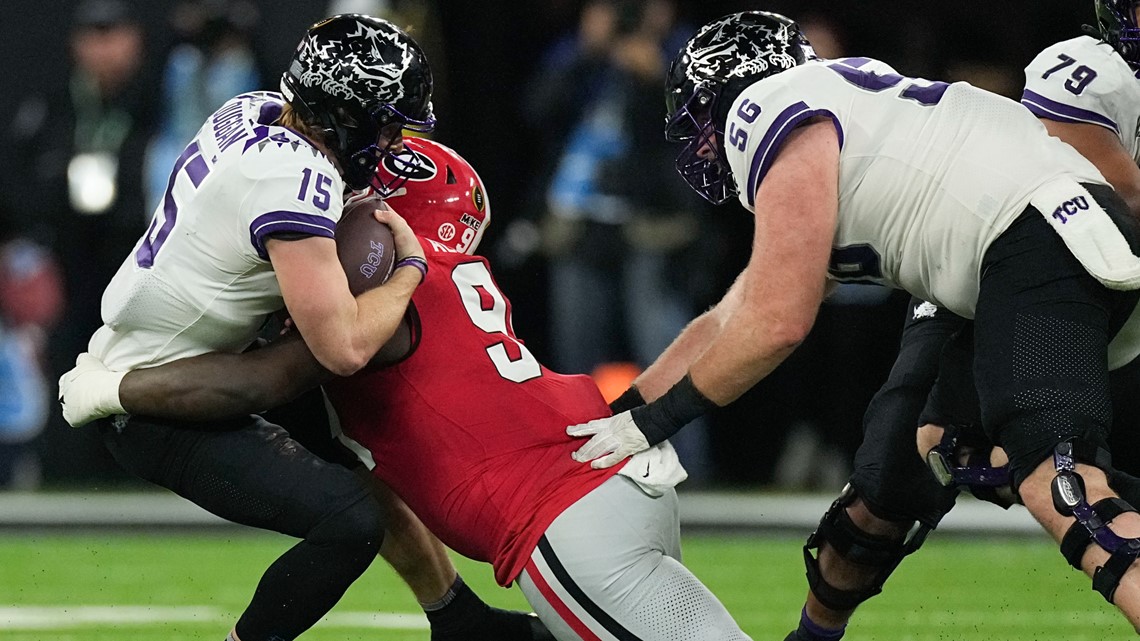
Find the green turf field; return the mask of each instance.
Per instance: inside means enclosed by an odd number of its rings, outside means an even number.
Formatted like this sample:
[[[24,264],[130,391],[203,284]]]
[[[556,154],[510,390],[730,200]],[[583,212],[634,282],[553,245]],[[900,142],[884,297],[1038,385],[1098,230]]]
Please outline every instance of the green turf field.
[[[145,536],[103,535],[64,536],[24,534],[0,536],[0,639],[7,641],[221,641],[248,598],[260,573],[290,542],[289,538],[260,535]],[[1132,637],[1124,618],[1090,589],[1088,580],[1067,567],[1054,546],[1041,540],[983,541],[940,540],[936,537],[893,576],[884,594],[862,607],[846,639],[857,641],[1045,640],[1096,641]],[[685,538],[686,562],[722,600],[753,639],[780,641],[797,619],[804,589],[800,542],[790,539],[700,537]],[[335,611],[302,639],[317,641],[385,640],[390,641],[428,640],[426,623],[409,594],[380,561],[353,587]],[[484,598],[501,607],[526,608],[520,593],[495,587],[488,567],[460,560],[460,571]]]

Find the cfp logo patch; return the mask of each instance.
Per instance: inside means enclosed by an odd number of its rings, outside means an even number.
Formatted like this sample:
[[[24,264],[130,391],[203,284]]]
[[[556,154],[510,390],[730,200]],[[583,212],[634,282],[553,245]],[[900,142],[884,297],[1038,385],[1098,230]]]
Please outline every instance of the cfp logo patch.
[[[1062,224],[1067,223],[1069,217],[1074,216],[1081,211],[1088,210],[1090,206],[1084,196],[1078,196],[1064,202],[1053,211],[1051,216]]]
[[[360,271],[365,277],[370,279],[374,276],[381,261],[385,253],[385,247],[373,240],[370,243],[372,250],[366,257],[366,262],[360,266]]]

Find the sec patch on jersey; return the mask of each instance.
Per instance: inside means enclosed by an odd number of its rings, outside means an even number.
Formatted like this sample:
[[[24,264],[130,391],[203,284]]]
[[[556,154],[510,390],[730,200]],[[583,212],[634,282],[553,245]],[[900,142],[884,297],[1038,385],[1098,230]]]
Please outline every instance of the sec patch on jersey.
[[[338,257],[347,276],[351,293],[355,296],[386,282],[393,271],[396,255],[394,239],[391,229],[387,225],[376,220],[373,213],[376,209],[383,209],[388,207],[379,196],[371,196],[351,201],[347,204],[335,230],[335,239]]]

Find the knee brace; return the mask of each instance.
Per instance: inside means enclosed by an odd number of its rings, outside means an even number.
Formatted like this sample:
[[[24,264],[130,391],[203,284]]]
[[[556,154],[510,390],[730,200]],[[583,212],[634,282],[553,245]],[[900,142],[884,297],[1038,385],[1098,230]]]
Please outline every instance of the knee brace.
[[[1110,557],[1104,565],[1095,569],[1092,582],[1094,588],[1111,604],[1120,581],[1124,574],[1140,555],[1140,538],[1127,538],[1119,536],[1109,528],[1109,523],[1121,514],[1137,510],[1121,498],[1106,498],[1092,505],[1086,501],[1083,478],[1075,470],[1077,461],[1100,468],[1111,476],[1111,463],[1107,452],[1085,441],[1076,440],[1059,443],[1054,449],[1054,462],[1057,473],[1051,484],[1051,493],[1055,509],[1062,515],[1077,519],[1063,537],[1060,548],[1062,554],[1073,568],[1081,570],[1081,559],[1088,546],[1095,543],[1109,553]]]
[[[968,444],[964,442],[961,426],[950,425],[945,428],[940,443],[926,454],[926,462],[937,481],[945,487],[957,487],[967,489],[978,499],[993,503],[1005,509],[1018,502],[1011,485],[1009,466],[992,467],[989,462],[994,445],[987,443]],[[958,465],[965,455],[965,465]]]
[[[849,483],[822,518],[816,530],[809,536],[803,549],[809,588],[819,602],[830,609],[841,611],[853,609],[866,600],[880,593],[886,580],[902,560],[921,546],[931,528],[920,523],[910,534],[899,539],[868,533],[859,528],[848,516],[846,508],[853,503],[858,494]],[[840,557],[854,563],[879,569],[867,586],[854,589],[839,589],[828,583],[822,574],[817,556],[811,550],[820,550],[825,542],[830,545]]]

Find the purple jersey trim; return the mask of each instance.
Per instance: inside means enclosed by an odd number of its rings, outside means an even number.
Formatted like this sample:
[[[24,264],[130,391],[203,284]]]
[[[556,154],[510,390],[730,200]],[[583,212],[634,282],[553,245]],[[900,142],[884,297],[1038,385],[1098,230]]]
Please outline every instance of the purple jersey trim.
[[[833,62],[853,68],[858,69],[871,62],[871,58],[861,57],[849,57],[837,59]]]
[[[1022,104],[1038,117],[1063,122],[1082,124],[1096,124],[1110,129],[1118,136],[1120,135],[1119,128],[1116,122],[1101,114],[1055,101],[1029,90],[1025,90],[1021,99]]]
[[[202,155],[199,154],[192,157],[186,164],[186,171],[195,188],[199,187],[204,179],[209,174],[210,169]]]
[[[812,109],[802,102],[797,102],[787,108],[777,116],[759,144],[753,157],[749,174],[747,196],[749,205],[754,207],[756,189],[765,176],[785,139],[797,125],[807,119],[818,116],[826,116],[832,119],[838,136],[840,149],[842,149],[844,136],[841,124],[837,116],[828,109]]]
[[[274,211],[259,216],[250,224],[250,239],[259,256],[265,260],[269,259],[264,243],[267,238],[277,233],[293,233],[330,238],[334,238],[335,222],[323,216],[289,211]]]
[[[283,110],[283,105],[279,102],[268,100],[259,107],[258,115],[256,119],[259,124],[271,125],[275,123],[280,116]]]
[[[166,191],[163,200],[163,221],[154,238],[150,238],[158,222],[158,217],[152,218],[149,226],[135,255],[136,263],[143,268],[153,267],[154,255],[169,235],[176,221],[178,208],[173,196],[173,189],[179,173],[184,167],[188,167],[188,172],[196,188],[209,172],[209,167],[202,158],[198,142],[192,142],[183,152],[177,160],[168,179]]]

